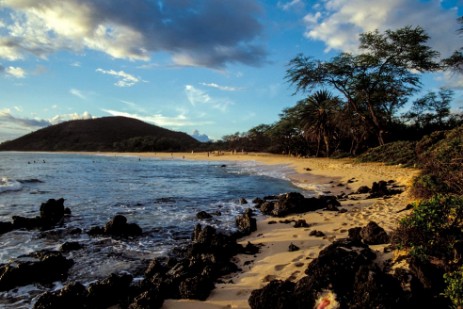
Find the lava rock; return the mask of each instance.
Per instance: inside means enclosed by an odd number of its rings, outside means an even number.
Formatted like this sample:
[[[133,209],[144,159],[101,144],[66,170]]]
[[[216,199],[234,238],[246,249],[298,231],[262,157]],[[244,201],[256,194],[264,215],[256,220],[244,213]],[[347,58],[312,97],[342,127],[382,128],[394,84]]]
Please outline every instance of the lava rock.
[[[295,284],[289,281],[273,280],[270,283],[261,289],[253,290],[248,301],[248,303],[252,309],[266,309],[270,308],[275,309],[279,309],[294,308],[293,300],[294,301],[293,295]]]
[[[200,220],[211,219],[212,217],[213,216],[205,211],[201,211],[196,214],[196,218]]]
[[[248,208],[243,215],[237,216],[235,220],[236,225],[241,236],[243,236],[248,235],[257,230],[257,224],[256,219],[252,217],[252,210]]]
[[[106,223],[104,230],[104,234],[114,236],[120,236],[124,237],[133,236],[139,236],[142,234],[142,230],[137,224],[133,223],[128,224],[125,216],[119,215],[115,215],[113,219]]]
[[[61,253],[54,251],[39,251],[24,257],[24,259],[19,258],[13,262],[0,266],[0,291],[5,291],[20,286],[22,286],[33,283],[40,283],[44,284],[66,279],[68,269],[73,265],[73,261],[64,257]]]
[[[372,245],[385,244],[389,242],[389,237],[385,230],[376,223],[372,221],[370,221],[367,225],[361,229],[359,234],[362,239],[363,242],[367,244]]]
[[[61,198],[57,200],[53,199],[49,199],[46,203],[42,203],[40,207],[40,215],[42,226],[45,229],[50,228],[62,222],[64,218],[65,212],[64,204],[64,200],[65,199]]]

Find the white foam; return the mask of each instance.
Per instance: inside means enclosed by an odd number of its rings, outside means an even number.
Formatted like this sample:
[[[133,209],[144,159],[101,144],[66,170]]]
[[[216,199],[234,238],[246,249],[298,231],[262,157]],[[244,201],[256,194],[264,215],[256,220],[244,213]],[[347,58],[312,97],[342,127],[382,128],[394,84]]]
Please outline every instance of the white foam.
[[[22,189],[22,185],[20,182],[10,179],[6,177],[2,177],[1,179],[0,177],[0,193],[6,192],[9,191],[18,191]]]

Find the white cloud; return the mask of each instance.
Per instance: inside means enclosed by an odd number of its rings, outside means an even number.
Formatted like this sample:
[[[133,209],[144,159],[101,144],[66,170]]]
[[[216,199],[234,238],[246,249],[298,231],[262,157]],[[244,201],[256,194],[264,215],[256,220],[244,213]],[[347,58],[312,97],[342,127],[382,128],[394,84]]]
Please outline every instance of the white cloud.
[[[235,87],[225,86],[219,85],[215,83],[201,83],[201,85],[209,87],[218,89],[224,91],[231,91],[231,92],[240,90],[240,88]]]
[[[87,99],[85,95],[80,90],[72,88],[69,92],[73,95],[81,99],[85,100]]]
[[[10,67],[5,67],[7,68],[0,67],[0,72],[2,68],[4,72],[7,76],[10,76],[16,78],[25,78],[26,74],[25,70],[19,67],[8,66]]]
[[[188,101],[194,106],[202,105],[206,105],[210,106],[215,109],[221,110],[223,112],[227,111],[228,106],[233,105],[233,103],[230,99],[226,98],[213,98],[208,94],[202,90],[198,89],[191,85],[185,85],[185,91]]]
[[[278,1],[277,6],[282,9],[286,11],[295,8],[299,8],[304,7],[304,3],[300,0],[291,0],[293,1],[286,2],[282,1]]]
[[[131,87],[141,81],[141,79],[123,71],[108,70],[104,70],[104,69],[99,68],[95,71],[104,74],[113,76],[117,78],[118,80],[114,85],[118,87]]]
[[[423,2],[416,0],[397,0],[381,1],[359,0],[327,0],[318,6],[318,12],[307,14],[304,19],[307,29],[304,35],[311,39],[323,41],[327,47],[327,51],[334,49],[351,52],[357,51],[359,34],[377,29],[381,31],[389,29],[393,30],[407,26],[422,26],[430,37],[429,45],[440,52],[444,57],[449,55],[461,46],[461,42],[456,32],[459,27],[457,21],[458,13],[456,9],[443,9],[439,0],[432,0]]]
[[[93,119],[94,117],[89,113],[85,111],[85,112],[81,114],[75,113],[67,114],[57,115],[53,117],[49,120],[50,124],[54,125],[65,121],[76,120],[82,120]]]
[[[136,119],[163,127],[175,127],[192,126],[209,125],[214,123],[210,121],[195,121],[188,118],[186,114],[182,113],[172,117],[161,115],[163,114],[146,115],[142,115],[124,112],[112,110],[103,109],[103,111],[113,116],[122,116]]]

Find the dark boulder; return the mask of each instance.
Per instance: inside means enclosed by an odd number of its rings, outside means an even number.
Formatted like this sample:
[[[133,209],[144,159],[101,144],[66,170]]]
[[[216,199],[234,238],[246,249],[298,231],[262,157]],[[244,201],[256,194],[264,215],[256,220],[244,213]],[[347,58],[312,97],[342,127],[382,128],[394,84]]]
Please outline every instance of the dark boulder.
[[[46,203],[42,203],[40,207],[40,216],[42,223],[42,228],[47,229],[52,227],[62,222],[64,218],[65,212],[64,204],[64,200],[65,199],[61,198],[57,200],[53,199],[49,199]]]
[[[397,280],[381,271],[377,265],[374,264],[366,266],[361,266],[355,274],[351,297],[346,297],[346,308],[360,309],[363,308],[406,308],[406,299],[405,294]]]
[[[16,229],[24,229],[31,230],[41,228],[42,224],[40,217],[30,218],[28,218],[20,216],[14,216],[12,217],[13,221],[13,228]]]
[[[13,223],[9,222],[0,222],[0,235],[11,231],[15,228],[14,227]]]
[[[294,228],[306,228],[311,226],[305,221],[307,220],[301,219],[300,219],[296,221],[294,225]]]
[[[348,231],[348,238],[354,241],[362,241],[362,236],[361,238],[360,231],[363,229],[360,227],[353,227],[355,228],[350,228]]]
[[[370,189],[371,190],[368,186],[360,186],[355,193],[358,194],[363,194],[370,193]]]
[[[181,298],[192,299],[205,300],[209,295],[211,291],[214,287],[214,279],[209,277],[205,276],[198,275],[193,277],[186,278],[186,279],[181,281],[179,287],[179,293]]]
[[[301,194],[296,192],[290,192],[278,196],[273,200],[264,202],[260,205],[260,209],[263,214],[279,217],[283,217],[291,214],[295,214],[318,210],[321,209],[329,209],[338,211],[337,207],[341,205],[335,196],[327,195],[323,195],[317,198],[314,197],[306,198]]]
[[[252,309],[279,309],[294,308],[294,299],[293,295],[295,286],[295,284],[289,281],[272,280],[270,283],[261,289],[253,290],[248,301],[249,304]],[[306,308],[312,308],[311,306]]]
[[[134,298],[133,302],[129,305],[128,309],[152,309],[161,308],[163,304],[164,300],[163,296],[159,290],[152,288],[149,289],[143,292]]]
[[[291,243],[288,248],[288,251],[291,252],[300,250],[300,248],[292,243]]]
[[[83,247],[83,245],[78,242],[66,242],[61,245],[60,250],[62,252],[68,252],[82,249]]]
[[[81,283],[77,282],[66,285],[63,289],[62,289],[57,292],[47,292],[43,294],[39,297],[37,301],[34,305],[34,309],[59,309],[66,308],[73,309],[88,308],[87,300],[88,294],[87,290]]]
[[[385,230],[376,223],[372,221],[370,221],[365,227],[361,228],[359,234],[363,242],[370,245],[376,245],[389,243],[389,237]]]
[[[112,274],[107,278],[99,281],[95,283],[90,284],[88,288],[88,302],[91,306],[91,308],[107,308],[110,306],[125,302],[129,295],[129,288],[133,278],[130,274]]]
[[[248,208],[243,215],[237,216],[235,220],[236,225],[241,236],[243,236],[248,235],[257,230],[257,224],[256,219],[252,217],[252,210]]]
[[[200,220],[211,219],[212,217],[213,216],[205,211],[201,211],[196,214],[196,218]]]
[[[73,265],[73,261],[66,258],[60,253],[53,251],[40,251],[18,259],[11,263],[0,266],[0,291],[3,291],[33,283],[40,283],[44,284],[59,280],[64,280],[67,276],[68,269]]]
[[[114,236],[126,237],[133,236],[139,236],[143,233],[141,229],[136,223],[127,223],[126,217],[121,215],[115,215],[113,219],[106,223],[104,230],[104,234]]]
[[[317,230],[314,230],[310,232],[309,235],[310,236],[320,237],[324,237],[325,235],[326,234],[321,231]]]

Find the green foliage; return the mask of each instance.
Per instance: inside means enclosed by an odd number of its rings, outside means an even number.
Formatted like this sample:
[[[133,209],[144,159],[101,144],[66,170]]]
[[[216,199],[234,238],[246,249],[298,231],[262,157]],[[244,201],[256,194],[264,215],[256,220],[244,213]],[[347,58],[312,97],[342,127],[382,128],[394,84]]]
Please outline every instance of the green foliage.
[[[353,111],[362,121],[368,132],[372,132],[378,140],[379,145],[383,145],[385,128],[392,120],[395,113],[420,86],[419,76],[411,71],[431,71],[437,69],[438,65],[434,60],[438,53],[425,44],[429,38],[422,28],[405,27],[394,31],[389,30],[382,34],[377,31],[360,34],[360,48],[362,53],[357,55],[342,53],[329,61],[324,62],[300,55],[291,60],[287,72],[287,80],[296,87],[296,91],[309,92],[313,91],[320,87],[329,87],[337,90],[345,99],[349,107],[346,111]]]
[[[416,180],[413,190],[415,194],[420,197],[428,197],[440,192],[444,192],[463,195],[463,125],[452,130],[444,132],[437,132],[425,138],[417,144],[419,162],[423,169],[422,176]]]
[[[457,270],[453,272],[448,273],[444,275],[444,279],[446,284],[446,287],[444,292],[444,296],[450,299],[455,309],[456,308],[461,308],[463,305],[463,266]]]
[[[463,197],[457,196],[441,195],[437,195],[432,198],[415,203],[413,211],[409,216],[401,220],[394,237],[394,242],[402,247],[409,248],[412,252],[416,252],[423,256],[434,256],[450,262],[453,258],[453,254],[452,250],[455,243],[462,239],[463,235]]]
[[[417,162],[417,156],[415,150],[416,143],[408,141],[399,141],[390,143],[367,150],[367,151],[356,158],[360,162],[383,162],[390,165],[394,165],[401,164],[405,166],[414,166]]]

